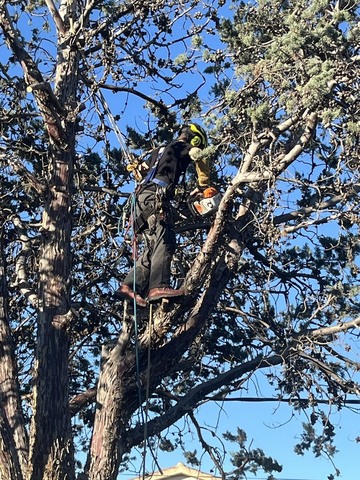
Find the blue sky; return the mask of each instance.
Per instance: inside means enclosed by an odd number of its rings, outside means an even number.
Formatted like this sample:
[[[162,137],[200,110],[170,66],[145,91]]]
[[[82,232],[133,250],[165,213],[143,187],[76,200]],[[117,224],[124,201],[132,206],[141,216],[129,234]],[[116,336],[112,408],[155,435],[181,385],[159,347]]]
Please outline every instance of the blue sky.
[[[325,480],[330,473],[335,474],[334,467],[328,459],[322,457],[316,458],[309,452],[304,457],[293,454],[293,448],[297,441],[301,432],[301,424],[305,419],[297,414],[294,414],[289,406],[272,402],[260,403],[238,402],[228,402],[223,405],[223,409],[217,427],[218,415],[218,408],[210,403],[201,408],[198,413],[198,419],[201,424],[205,424],[219,435],[226,430],[235,431],[237,426],[244,429],[247,433],[249,441],[253,440],[253,447],[263,449],[265,453],[279,461],[283,466],[283,472],[275,477],[280,480],[292,479],[315,480]],[[340,480],[355,480],[359,477],[357,461],[360,451],[360,444],[356,442],[356,438],[360,435],[359,418],[356,413],[349,412],[345,409],[338,413],[335,408],[331,418],[337,426],[336,444],[339,451],[334,460],[336,467],[341,470]],[[108,94],[110,107],[114,115],[122,113],[121,129],[125,132],[125,125],[129,123],[141,131],[145,131],[147,127],[147,113],[133,95],[130,99],[118,95]],[[167,468],[175,465],[180,461],[185,462],[181,452],[159,454],[158,461],[161,468]],[[205,454],[202,459],[201,470],[208,472],[214,467]],[[157,90],[157,85],[140,85],[140,90],[144,87],[144,92],[148,93]],[[196,440],[188,434],[188,449],[196,449]],[[208,100],[209,84],[202,88],[205,104]],[[261,389],[264,396],[270,395],[264,379]],[[198,77],[195,71],[187,80],[189,85]],[[151,470],[151,456],[148,452],[148,469]],[[257,477],[248,476],[249,480],[253,478],[259,479],[265,477],[261,474]],[[178,91],[179,99],[187,89],[185,83],[184,92]],[[131,476],[134,474],[121,474],[119,478]],[[114,136],[114,147],[119,147]],[[231,469],[231,465],[226,465],[224,469]],[[124,108],[122,101],[126,102],[128,106]]]
[[[253,443],[253,448],[261,448],[265,454],[274,458],[283,466],[283,472],[274,476],[279,480],[326,480],[330,474],[336,475],[335,467],[340,470],[339,480],[355,480],[360,477],[356,460],[360,452],[360,443],[356,443],[356,438],[360,436],[359,419],[358,414],[345,408],[338,412],[334,406],[330,413],[331,419],[336,428],[336,437],[335,441],[338,451],[333,460],[334,464],[324,456],[316,457],[310,452],[302,456],[294,454],[294,446],[299,440],[302,430],[302,422],[306,421],[305,416],[293,411],[291,407],[284,403],[268,402],[257,403],[244,401],[223,403],[221,417],[217,406],[210,403],[198,410],[197,418],[200,424],[208,426],[210,431],[215,429],[218,435],[227,430],[235,434],[237,426],[247,431],[248,441]],[[142,130],[142,125],[147,126],[146,113],[139,102],[133,97],[126,109],[123,121],[131,124]],[[171,467],[181,461],[186,463],[181,451],[170,453],[156,452],[159,465],[163,469]],[[188,434],[184,438],[188,449],[197,449],[199,453],[201,449],[194,436]],[[210,473],[214,466],[206,454],[202,458],[200,470]],[[270,396],[275,394],[268,389],[265,376],[260,383],[260,396]],[[149,472],[158,470],[151,457],[151,453],[147,451],[147,468]],[[266,478],[265,474],[260,473],[256,476],[247,475],[248,480]],[[119,106],[109,99],[114,114],[118,114]],[[202,90],[205,96],[204,103],[208,102],[207,91],[210,85],[206,85]],[[132,477],[134,473],[120,474],[119,478]],[[229,463],[224,466],[225,470],[232,470]],[[258,391],[249,392],[249,396],[254,396]],[[210,435],[209,442],[215,442],[214,438]],[[150,86],[143,85],[147,92]],[[326,413],[328,407],[322,406]],[[179,422],[181,429],[184,423]],[[236,445],[228,447],[235,449]],[[121,128],[125,131],[123,123]]]
[[[225,402],[222,406],[222,411],[219,415],[219,408],[213,404],[206,404],[198,411],[197,418],[200,424],[205,425],[219,436],[227,429],[236,434],[237,425],[247,432],[248,444],[252,442],[252,448],[261,448],[265,454],[277,460],[283,467],[283,472],[274,475],[277,480],[326,480],[329,474],[335,475],[335,469],[330,460],[325,457],[316,458],[310,452],[301,457],[293,452],[294,445],[298,442],[301,431],[302,423],[306,417],[293,411],[287,404],[274,402],[265,402],[259,403],[242,401],[244,402]],[[355,442],[360,433],[358,414],[342,409],[339,413],[334,406],[331,419],[336,426],[336,444],[339,451],[333,460],[336,468],[340,470],[339,480],[355,480],[359,478],[357,458],[360,452],[360,443]],[[157,452],[159,465],[163,469],[174,466],[180,461],[186,463],[181,451],[170,453],[161,453]],[[209,473],[217,474],[210,459],[204,453],[200,470]],[[190,450],[197,449],[199,458],[201,449],[197,444],[195,437],[185,434],[186,447]],[[151,453],[147,451],[147,468],[157,470],[156,465],[152,465]],[[258,476],[248,475],[248,480],[266,478],[265,474],[259,471]],[[228,445],[228,451],[235,451],[236,445]],[[209,442],[216,443],[213,436],[208,434]],[[232,466],[227,462],[224,469],[231,470]],[[179,427],[184,426],[179,421]]]

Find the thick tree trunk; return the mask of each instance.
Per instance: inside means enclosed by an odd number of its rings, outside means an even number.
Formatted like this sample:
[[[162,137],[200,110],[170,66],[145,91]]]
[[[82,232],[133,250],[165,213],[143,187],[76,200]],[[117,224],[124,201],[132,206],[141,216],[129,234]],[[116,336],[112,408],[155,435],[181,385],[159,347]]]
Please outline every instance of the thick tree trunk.
[[[43,116],[50,140],[49,162],[50,174],[42,221],[42,245],[39,261],[39,304],[37,345],[35,371],[35,383],[33,395],[33,412],[30,442],[30,469],[28,480],[75,480],[74,451],[69,404],[69,381],[68,360],[70,343],[68,329],[72,316],[70,305],[71,288],[70,284],[71,262],[71,253],[70,248],[72,227],[71,194],[73,187],[73,170],[74,166],[77,107],[78,66],[79,54],[77,50],[72,48],[68,37],[70,33],[68,21],[75,9],[75,2],[64,2],[62,16],[56,16],[59,31],[58,48],[58,57],[54,93],[46,97],[44,91],[37,95],[37,100]]]
[[[61,480],[74,478],[74,465],[70,415],[68,403],[69,376],[68,371],[69,340],[66,327],[70,319],[70,296],[69,278],[71,265],[70,258],[71,212],[72,159],[65,151],[62,158],[53,160],[53,173],[42,223],[43,240],[39,268],[39,309],[35,385],[34,390],[30,464],[32,470],[29,476],[30,480]]]
[[[1,402],[0,407],[0,476],[1,480],[22,480],[26,464],[28,451],[28,441],[22,412],[14,350],[14,346],[9,325],[6,297],[8,297],[6,275],[6,264],[3,243],[3,229],[0,227],[0,398]]]
[[[120,335],[117,345],[110,352],[103,347],[102,363],[97,392],[97,407],[91,446],[91,461],[88,476],[89,480],[116,480],[122,456],[126,449],[126,441],[124,437],[131,416],[138,406],[137,398],[134,397],[135,373],[135,355],[124,354],[124,348],[127,344],[129,331]],[[133,393],[129,395],[129,386]]]

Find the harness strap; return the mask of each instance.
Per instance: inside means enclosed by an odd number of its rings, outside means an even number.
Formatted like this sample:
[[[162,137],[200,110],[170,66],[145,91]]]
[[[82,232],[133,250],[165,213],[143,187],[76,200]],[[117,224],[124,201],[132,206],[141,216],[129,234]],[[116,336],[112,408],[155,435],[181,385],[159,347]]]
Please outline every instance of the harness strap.
[[[156,184],[162,187],[166,188],[169,184],[169,183],[159,179],[155,178],[154,177],[151,181],[151,182]]]
[[[144,185],[150,182],[154,179],[160,159],[161,159],[165,150],[165,147],[160,147],[160,148],[155,159],[152,163],[149,171],[145,178],[144,178],[140,184],[140,185]]]

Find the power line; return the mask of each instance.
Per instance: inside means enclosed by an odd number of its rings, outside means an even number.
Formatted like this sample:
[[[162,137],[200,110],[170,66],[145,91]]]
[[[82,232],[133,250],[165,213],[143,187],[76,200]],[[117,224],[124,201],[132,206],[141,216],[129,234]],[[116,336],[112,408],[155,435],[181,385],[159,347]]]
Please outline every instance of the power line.
[[[285,398],[263,397],[232,397],[214,396],[212,397],[206,397],[206,400],[220,401],[227,402],[263,402],[290,403],[315,404],[333,404],[336,403],[329,400],[321,399],[314,399],[310,400],[306,398]],[[357,399],[349,400],[342,400],[340,404],[351,405],[360,405],[360,399],[356,400]]]

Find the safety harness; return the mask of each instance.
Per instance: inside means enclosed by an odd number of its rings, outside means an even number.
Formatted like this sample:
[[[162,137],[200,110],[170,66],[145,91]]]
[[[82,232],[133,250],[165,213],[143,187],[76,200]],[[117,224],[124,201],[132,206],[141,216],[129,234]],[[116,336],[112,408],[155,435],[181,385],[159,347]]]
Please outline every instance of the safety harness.
[[[144,190],[148,184],[152,183],[156,185],[155,198],[155,203],[146,207],[141,213],[136,216],[134,223],[134,229],[135,233],[140,233],[148,224],[149,217],[154,213],[163,209],[165,199],[166,199],[168,191],[169,183],[155,177],[159,163],[163,156],[166,148],[167,147],[160,147],[155,157],[151,161],[149,171],[142,181],[139,184],[134,195],[139,195]]]
[[[145,185],[151,182],[158,184],[161,186],[166,187],[167,183],[161,180],[155,178],[155,175],[157,171],[157,168],[161,159],[162,158],[165,151],[165,147],[163,146],[164,147],[160,147],[155,158],[151,161],[149,171],[148,173],[140,183],[139,186]]]

